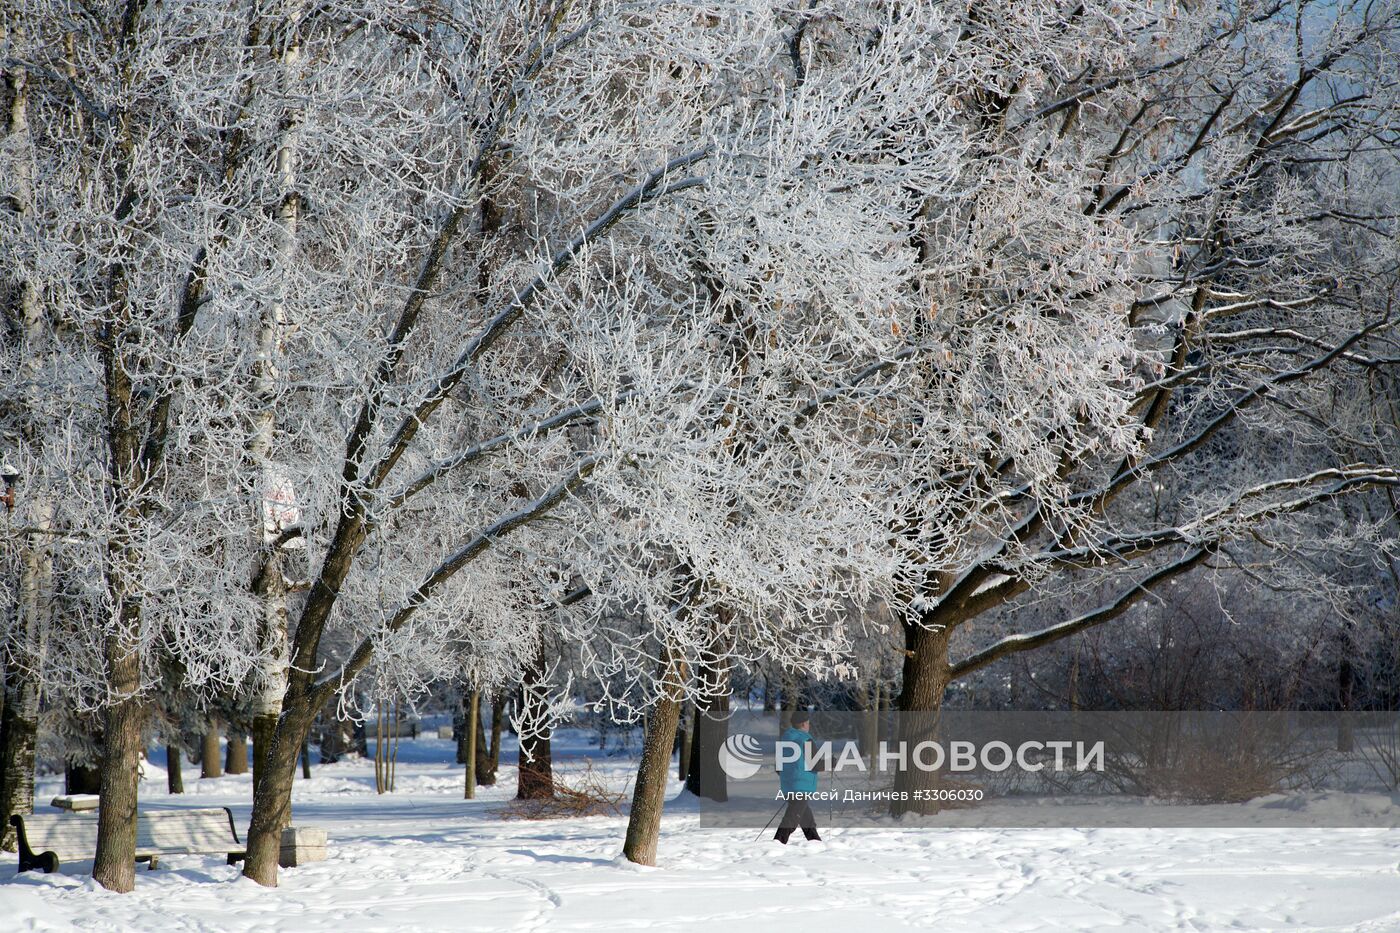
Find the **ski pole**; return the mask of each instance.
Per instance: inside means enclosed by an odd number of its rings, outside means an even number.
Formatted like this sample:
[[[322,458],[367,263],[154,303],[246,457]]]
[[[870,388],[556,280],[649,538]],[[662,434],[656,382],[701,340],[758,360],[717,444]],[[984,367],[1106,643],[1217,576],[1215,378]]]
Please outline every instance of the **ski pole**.
[[[784,801],[774,813],[757,836],[755,838],[755,842],[762,838],[773,821],[786,806],[786,801]]]

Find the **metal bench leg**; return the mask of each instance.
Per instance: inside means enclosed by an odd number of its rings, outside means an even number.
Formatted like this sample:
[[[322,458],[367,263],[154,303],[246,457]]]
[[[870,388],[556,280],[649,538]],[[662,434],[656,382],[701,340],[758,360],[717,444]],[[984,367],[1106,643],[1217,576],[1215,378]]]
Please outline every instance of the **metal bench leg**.
[[[22,849],[19,854],[19,863],[18,872],[22,873],[35,869],[39,869],[46,873],[51,873],[57,871],[59,866],[59,860],[56,853],[45,853],[27,856]]]

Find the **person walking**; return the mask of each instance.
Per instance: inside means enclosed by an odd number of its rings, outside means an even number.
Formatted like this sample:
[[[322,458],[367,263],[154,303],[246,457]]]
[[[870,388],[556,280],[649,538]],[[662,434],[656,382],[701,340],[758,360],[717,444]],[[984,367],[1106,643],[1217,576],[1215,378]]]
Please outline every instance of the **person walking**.
[[[800,826],[807,841],[821,841],[809,799],[818,789],[817,771],[812,760],[812,737],[810,733],[810,716],[804,711],[797,711],[792,716],[789,727],[782,732],[781,741],[797,744],[801,749],[801,755],[794,761],[783,763],[780,772],[780,788],[787,801],[787,806],[774,838],[785,846],[794,830]]]

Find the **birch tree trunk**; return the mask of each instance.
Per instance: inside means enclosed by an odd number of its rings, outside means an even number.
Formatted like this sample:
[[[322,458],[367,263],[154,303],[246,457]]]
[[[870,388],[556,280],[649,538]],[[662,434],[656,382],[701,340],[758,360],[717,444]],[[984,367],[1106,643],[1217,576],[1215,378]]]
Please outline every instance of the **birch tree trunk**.
[[[254,779],[255,786],[266,769],[266,750],[281,711],[287,684],[287,666],[289,662],[287,583],[285,576],[285,544],[275,508],[288,480],[279,474],[272,462],[272,450],[277,428],[276,412],[287,324],[284,280],[275,298],[260,309],[253,391],[257,407],[248,453],[259,481],[257,506],[254,510],[254,532],[264,556],[254,586],[260,601],[263,650],[268,661],[262,673],[253,711]],[[274,275],[285,275],[295,249],[301,206],[296,168],[300,114],[294,110],[285,116],[280,127],[275,169],[281,196],[276,210],[280,233],[277,253],[273,260]],[[276,52],[282,93],[290,96],[295,88],[300,60],[300,3],[293,0],[282,8],[285,44]]]
[[[15,831],[10,822],[11,815],[32,813],[37,723],[47,635],[52,622],[52,558],[47,533],[53,526],[53,506],[43,494],[32,490],[21,499],[4,507],[9,520],[17,510],[36,531],[24,535],[19,552],[19,580],[16,624],[4,649],[3,696],[0,717],[0,850],[13,851],[16,846]],[[18,300],[23,344],[20,364],[24,374],[24,409],[21,429],[31,450],[40,450],[44,439],[38,423],[40,375],[45,333],[38,290],[27,280],[20,284]],[[14,162],[14,206],[22,218],[33,214],[33,184],[31,163],[26,154],[32,145],[28,117],[28,86],[25,72],[18,68],[5,74],[10,96],[6,142],[22,154]]]
[[[27,535],[20,554],[21,564],[17,624],[5,653],[3,710],[0,714],[0,821],[0,848],[12,852],[16,845],[15,832],[10,823],[11,815],[33,813],[35,758],[41,682],[47,635],[51,623],[52,557],[41,533]],[[45,502],[26,510],[33,514],[36,527],[46,530],[52,526],[52,508]]]

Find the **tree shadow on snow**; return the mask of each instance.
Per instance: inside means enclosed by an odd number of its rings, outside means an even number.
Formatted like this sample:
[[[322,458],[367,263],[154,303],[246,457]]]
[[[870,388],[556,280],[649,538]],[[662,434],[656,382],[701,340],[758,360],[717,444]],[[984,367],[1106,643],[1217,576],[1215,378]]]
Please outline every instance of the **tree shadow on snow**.
[[[615,864],[613,859],[549,853],[540,853],[530,849],[519,848],[505,850],[510,854],[519,855],[528,857],[535,861],[545,863],[567,863],[584,864],[596,867],[607,867]]]

